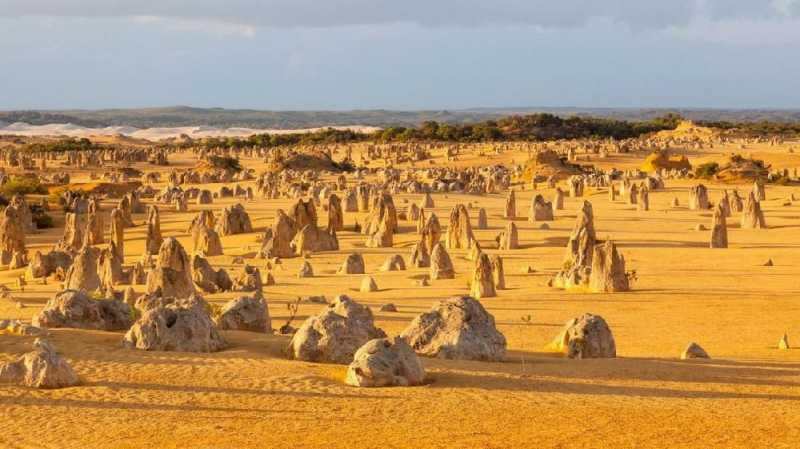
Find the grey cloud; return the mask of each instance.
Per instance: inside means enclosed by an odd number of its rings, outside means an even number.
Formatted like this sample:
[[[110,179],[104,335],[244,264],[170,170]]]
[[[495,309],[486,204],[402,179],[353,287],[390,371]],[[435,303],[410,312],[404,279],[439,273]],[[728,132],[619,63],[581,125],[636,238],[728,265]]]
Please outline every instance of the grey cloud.
[[[603,18],[635,28],[662,28],[685,25],[698,16],[712,20],[741,18],[754,20],[779,17],[788,13],[795,16],[800,12],[800,2],[794,0],[496,0],[0,0],[0,17],[38,16],[59,17],[121,18],[141,16],[150,16],[175,19],[215,21],[254,26],[281,27],[330,27],[408,22],[426,26],[451,26],[528,25],[550,28],[560,28],[580,26],[592,19]],[[785,4],[783,8],[776,7],[780,3]]]

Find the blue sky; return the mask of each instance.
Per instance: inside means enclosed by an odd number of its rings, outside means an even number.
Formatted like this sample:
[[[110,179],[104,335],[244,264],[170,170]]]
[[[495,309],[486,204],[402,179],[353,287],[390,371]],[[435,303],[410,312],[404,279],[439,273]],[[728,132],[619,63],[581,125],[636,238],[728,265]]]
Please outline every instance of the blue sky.
[[[800,108],[800,0],[705,0],[559,0],[405,0],[225,0],[0,0],[0,110],[132,107],[177,105],[284,110],[319,109],[446,109],[514,106]]]

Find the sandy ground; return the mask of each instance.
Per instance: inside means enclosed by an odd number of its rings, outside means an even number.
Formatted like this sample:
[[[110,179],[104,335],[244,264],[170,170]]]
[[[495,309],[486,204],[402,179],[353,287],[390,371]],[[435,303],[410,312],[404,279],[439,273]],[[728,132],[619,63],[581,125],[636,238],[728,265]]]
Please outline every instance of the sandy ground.
[[[609,203],[605,191],[589,191],[586,198],[593,203],[598,237],[615,239],[638,279],[630,293],[606,294],[567,293],[546,287],[547,279],[559,268],[580,199],[569,198],[548,231],[519,218],[521,249],[503,252],[507,289],[483,302],[508,340],[509,358],[502,364],[423,359],[430,381],[425,387],[360,389],[344,385],[345,366],[289,361],[283,355],[288,337],[224,331],[232,348],[215,354],[148,352],[122,349],[122,333],[51,330],[53,342],[79,373],[84,385],[50,392],[0,385],[0,444],[12,448],[241,448],[440,448],[449,447],[502,448],[540,447],[663,448],[794,448],[800,439],[800,350],[777,350],[780,335],[788,331],[791,343],[800,344],[800,204],[782,206],[795,187],[768,186],[764,209],[769,230],[739,230],[737,213],[729,222],[730,249],[708,249],[709,232],[691,230],[698,222],[710,226],[712,214],[667,206],[675,195],[685,206],[690,182],[667,181],[667,190],[651,193],[651,212],[640,212],[621,202]],[[348,295],[373,307],[378,325],[391,335],[400,332],[416,314],[427,310],[435,301],[467,291],[466,281],[472,265],[461,251],[451,251],[457,272],[456,280],[435,281],[428,288],[411,285],[426,269],[381,274],[376,269],[387,256],[398,252],[406,257],[415,238],[413,223],[403,222],[394,249],[364,249],[364,237],[349,231],[339,233],[342,250],[312,256],[316,278],[296,279],[301,260],[290,259],[274,273],[278,285],[265,288],[274,329],[286,322],[287,302],[301,295]],[[568,360],[544,352],[543,348],[567,320],[584,312],[600,314],[608,321],[616,340],[619,358],[604,360]],[[484,248],[507,223],[501,216],[505,195],[474,196],[437,193],[435,211],[445,225],[452,205],[466,202],[488,210],[490,230],[475,231]],[[18,310],[11,301],[0,301],[0,317],[31,318],[57,290],[53,282],[13,292],[27,306]],[[381,291],[366,294],[357,292],[361,276],[335,275],[336,268],[352,250],[361,252]],[[257,247],[255,233],[222,238],[226,255],[211,259],[215,266],[231,267],[232,256],[253,254]],[[162,233],[176,237],[190,249],[186,226],[199,207],[192,204],[190,213],[162,212]],[[290,200],[256,201],[245,204],[258,232],[271,223],[277,208],[288,208]],[[781,146],[746,149],[780,167],[800,167],[800,158]],[[31,338],[0,334],[0,361],[9,360],[30,349]],[[144,215],[137,215],[138,227],[126,231],[127,263],[137,260],[144,246]],[[714,359],[705,361],[680,361],[678,355],[691,340],[700,343]],[[29,249],[49,248],[62,231],[54,228],[28,237]],[[601,162],[601,166],[634,167],[645,155],[619,155]],[[518,214],[525,216],[533,191],[518,192]],[[690,155],[693,162],[733,149],[724,148]],[[396,195],[394,200],[400,210],[420,195]],[[302,304],[298,320],[318,311],[322,305]],[[206,299],[222,305],[236,293],[206,295]],[[22,271],[4,272],[0,280],[9,286]],[[399,313],[378,312],[379,305],[394,302]],[[494,163],[523,158],[523,154],[494,156]],[[719,199],[722,186],[711,185],[710,200]],[[345,214],[348,228],[365,214]],[[459,165],[488,160],[463,157]],[[227,199],[210,207],[216,211],[233,201]],[[248,260],[264,272],[264,261]],[[176,160],[177,165],[191,166],[190,160]],[[522,274],[528,264],[537,272]],[[774,267],[762,266],[771,257]],[[737,186],[742,194],[751,186]],[[530,325],[521,319],[531,314]]]

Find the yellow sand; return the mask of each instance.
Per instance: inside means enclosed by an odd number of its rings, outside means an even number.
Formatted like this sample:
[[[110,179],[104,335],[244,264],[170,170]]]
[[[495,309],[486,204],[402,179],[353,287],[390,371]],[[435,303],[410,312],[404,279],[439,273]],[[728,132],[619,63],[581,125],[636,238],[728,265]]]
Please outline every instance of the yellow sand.
[[[710,226],[711,214],[667,207],[674,195],[685,205],[690,181],[667,181],[667,189],[650,194],[650,212],[637,212],[633,206],[608,201],[606,192],[590,190],[599,238],[613,238],[638,278],[631,293],[607,294],[566,293],[546,287],[547,279],[560,267],[580,199],[568,198],[547,231],[523,219],[517,221],[522,249],[503,252],[507,289],[483,302],[508,340],[509,355],[506,363],[463,362],[423,359],[431,383],[422,387],[361,389],[343,385],[345,366],[289,361],[282,355],[288,337],[224,331],[231,348],[211,355],[126,350],[121,347],[122,334],[65,329],[51,331],[53,342],[79,373],[84,385],[50,392],[0,385],[0,446],[18,448],[461,448],[537,448],[555,447],[648,448],[797,447],[800,433],[800,350],[776,350],[779,339],[787,331],[790,343],[800,343],[800,205],[781,206],[795,188],[768,186],[764,209],[769,230],[740,230],[735,216],[729,223],[730,249],[708,249],[709,233],[690,230],[698,223]],[[274,329],[286,322],[286,303],[301,295],[348,295],[373,307],[378,325],[391,334],[398,333],[417,315],[442,298],[467,292],[466,282],[472,265],[461,250],[451,253],[457,272],[456,280],[434,281],[430,287],[415,287],[412,280],[427,273],[423,268],[384,274],[375,270],[392,253],[407,254],[415,236],[412,223],[403,222],[393,249],[366,249],[363,236],[348,231],[339,233],[341,251],[312,256],[316,278],[296,279],[299,259],[284,260],[283,269],[274,272],[278,285],[265,288]],[[619,358],[607,360],[568,360],[542,351],[567,320],[584,312],[603,315],[615,335]],[[436,212],[445,225],[450,208],[459,202],[487,208],[491,229],[475,233],[485,248],[506,225],[501,217],[505,195],[472,196],[435,194]],[[56,291],[58,286],[29,284],[22,293],[13,286],[20,271],[0,272],[0,278],[26,306],[19,310],[12,301],[0,300],[0,316],[30,319]],[[360,277],[333,274],[349,251],[362,252],[381,291],[359,294]],[[255,233],[223,238],[226,256],[212,258],[213,265],[229,267],[232,257],[256,252]],[[191,205],[189,214],[162,210],[162,230],[191,249],[185,228],[199,206]],[[800,157],[786,151],[797,142],[779,148],[762,146],[746,150],[778,167],[800,167]],[[270,224],[277,208],[289,208],[290,200],[245,203],[258,231]],[[0,362],[29,350],[32,338],[0,334]],[[138,227],[126,231],[127,263],[137,261],[144,244],[144,215],[137,215]],[[523,161],[524,153],[459,158],[458,165]],[[679,361],[678,355],[691,340],[700,343],[714,359],[706,361]],[[605,167],[635,168],[644,155],[632,154],[591,161]],[[49,248],[62,231],[54,228],[28,237],[29,250]],[[518,192],[518,214],[525,215],[533,192]],[[296,324],[323,306],[303,303]],[[717,158],[731,147],[689,155],[694,158]],[[206,295],[212,303],[223,304],[239,293]],[[420,195],[395,195],[399,210]],[[176,167],[191,167],[196,161],[186,155],[173,161]],[[397,304],[398,314],[376,311],[386,301]],[[364,214],[346,214],[347,229]],[[711,201],[720,197],[720,186],[710,186]],[[216,211],[234,201],[225,200],[208,207]],[[536,273],[521,274],[525,266],[532,265]],[[244,166],[258,166],[254,160],[243,160]],[[437,165],[447,163],[437,151]],[[264,261],[248,260],[263,269]],[[762,266],[771,257],[774,267]]]

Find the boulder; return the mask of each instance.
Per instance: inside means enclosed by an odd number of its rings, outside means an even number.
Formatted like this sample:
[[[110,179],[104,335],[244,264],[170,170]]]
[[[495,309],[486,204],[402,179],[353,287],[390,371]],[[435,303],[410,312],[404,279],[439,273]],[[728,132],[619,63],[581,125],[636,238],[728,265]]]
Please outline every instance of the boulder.
[[[532,200],[529,218],[529,222],[546,221],[553,221],[554,217],[552,203],[545,200],[543,196],[538,193]]]
[[[458,296],[438,302],[430,311],[417,316],[407,328],[402,332],[401,337],[419,354],[438,358],[489,361],[502,361],[506,354],[506,339],[496,328],[493,316],[484,309],[480,302],[468,296]]]
[[[100,252],[97,248],[89,247],[83,247],[78,253],[66,274],[64,285],[66,290],[82,290],[90,293],[99,290],[101,286],[101,280],[98,271],[98,261]]]
[[[369,276],[363,276],[360,286],[360,293],[368,293],[378,291],[378,287],[373,277]]]
[[[204,225],[200,225],[192,229],[193,253],[197,254],[201,254],[207,257],[219,256],[224,254],[223,248],[219,234],[215,230]]]
[[[398,336],[393,339],[387,338],[370,340],[359,348],[348,368],[345,382],[350,385],[361,387],[411,386],[423,384],[425,376],[425,371],[417,355],[405,341]]]
[[[430,256],[428,252],[424,243],[420,242],[413,245],[411,250],[410,259],[410,263],[412,267],[421,268],[425,268],[430,267]]]
[[[144,350],[190,352],[214,352],[225,348],[227,344],[206,311],[207,303],[201,298],[193,297],[187,300],[165,305],[157,305],[145,311],[124,336],[123,345],[128,348]]]
[[[382,265],[380,266],[379,271],[387,272],[390,271],[406,271],[406,265],[404,260],[401,255],[395,254],[386,259]]]
[[[198,288],[207,293],[216,293],[232,289],[232,282],[227,272],[222,268],[215,271],[206,258],[199,255],[193,255],[191,259],[192,271],[192,279]]]
[[[710,357],[706,351],[698,344],[692,341],[681,354],[681,359],[685,360],[690,359],[698,358],[709,359]]]
[[[248,265],[245,265],[243,269],[238,276],[234,279],[233,288],[235,291],[254,292],[260,292],[263,287],[260,270],[256,267]]]
[[[232,235],[252,232],[252,226],[250,218],[245,209],[241,204],[238,203],[234,205],[224,208],[219,221],[216,225],[216,230],[220,236]]]
[[[131,325],[131,311],[129,305],[119,299],[106,299],[98,300],[90,298],[85,292],[74,290],[65,290],[58,293],[46,303],[42,311],[33,317],[32,325],[43,328],[75,328],[110,331],[127,330]]]
[[[579,317],[568,321],[554,340],[550,345],[550,349],[564,354],[568,357],[573,359],[594,358],[616,358],[616,347],[612,333],[605,320],[600,316],[587,313]]]
[[[347,257],[338,271],[338,274],[365,274],[365,263],[362,255],[357,253],[350,253]]]
[[[225,304],[216,320],[217,326],[222,330],[235,330],[265,333],[272,333],[271,322],[267,304],[265,299],[259,295],[253,297],[242,297],[232,300]]]
[[[9,383],[29,387],[48,389],[62,388],[79,385],[79,378],[67,361],[57,354],[55,347],[45,340],[38,338],[33,343],[34,350],[23,355],[15,361],[0,364],[0,383]]]
[[[372,312],[365,306],[361,305],[344,295],[340,295],[319,314],[308,318],[295,333],[289,345],[289,354],[293,359],[316,362],[328,362],[342,364],[352,363],[355,352],[369,340],[387,337],[383,331],[375,327]]]

